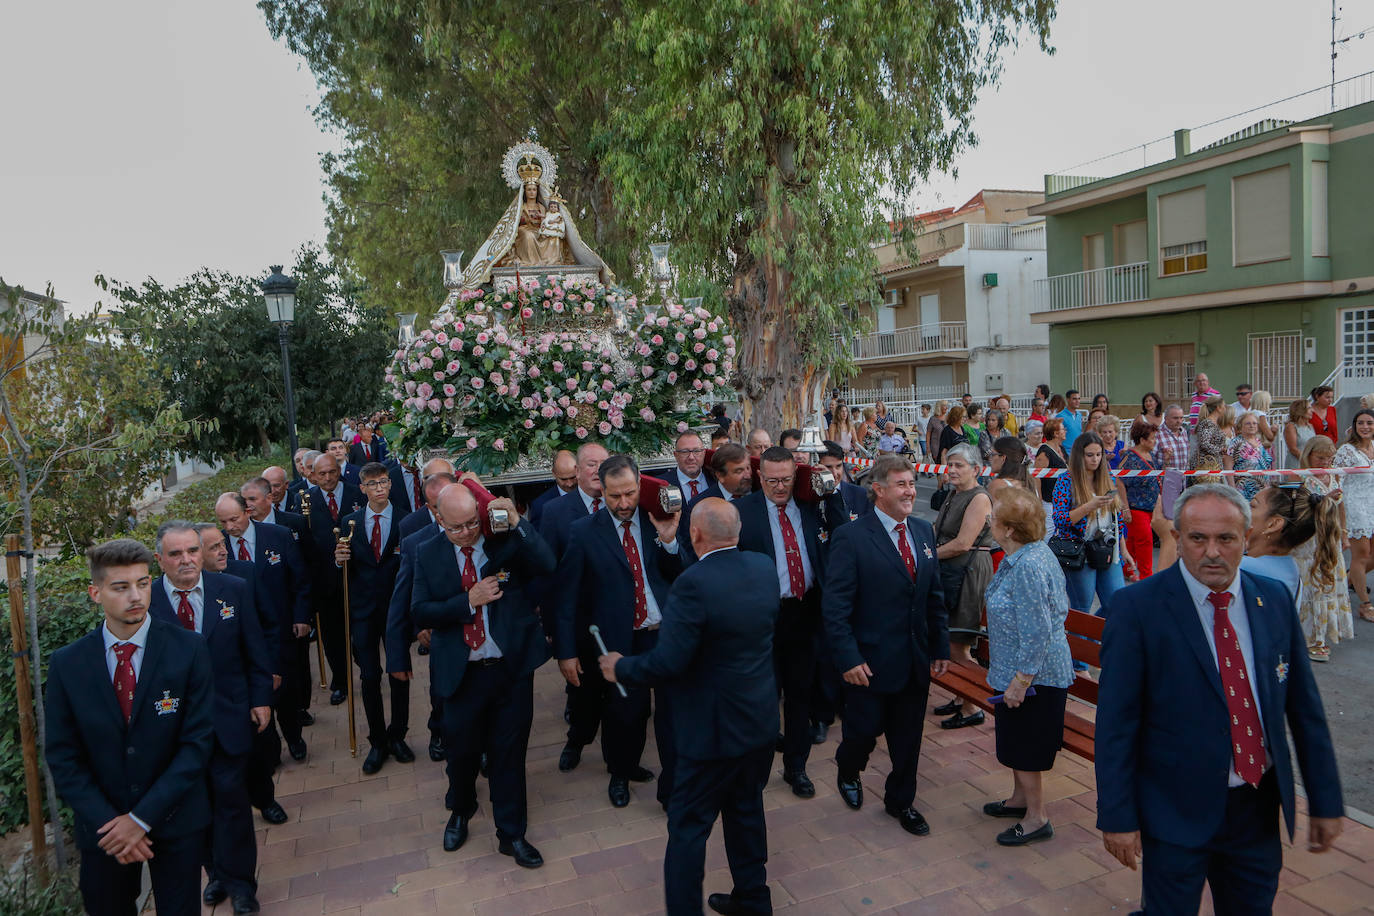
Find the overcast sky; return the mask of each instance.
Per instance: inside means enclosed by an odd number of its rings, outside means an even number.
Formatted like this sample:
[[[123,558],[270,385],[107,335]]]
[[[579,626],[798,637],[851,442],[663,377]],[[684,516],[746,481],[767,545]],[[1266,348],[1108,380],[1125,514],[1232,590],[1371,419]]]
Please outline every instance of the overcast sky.
[[[149,275],[169,284],[206,265],[249,274],[289,259],[300,243],[325,239],[319,155],[338,142],[318,129],[308,111],[317,98],[310,72],[268,35],[261,15],[249,0],[82,2],[51,1],[0,6],[0,33],[6,37],[0,101],[0,277],[39,291],[49,282],[74,311],[86,311],[102,295],[91,280],[98,273],[136,283]],[[1322,85],[1329,79],[1330,4],[1328,0],[1063,0],[1051,39],[1058,52],[1050,58],[1029,41],[1010,58],[1000,87],[984,96],[974,114],[981,145],[961,158],[958,179],[940,176],[920,198],[921,207],[955,206],[985,187],[1038,189],[1050,172]],[[1374,0],[1345,0],[1337,35],[1369,34],[1340,45],[1337,79],[1374,69]],[[474,248],[479,239],[454,239],[453,248]]]

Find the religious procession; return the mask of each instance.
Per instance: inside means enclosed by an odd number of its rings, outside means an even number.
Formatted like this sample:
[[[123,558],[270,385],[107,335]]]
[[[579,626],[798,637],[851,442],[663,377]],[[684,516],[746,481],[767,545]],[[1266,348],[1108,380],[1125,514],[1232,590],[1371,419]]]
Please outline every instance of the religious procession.
[[[353,134],[345,166],[331,160],[330,243],[253,279],[205,270],[178,286],[99,279],[109,301],[81,317],[58,298],[0,284],[0,407],[14,694],[0,840],[11,855],[0,910],[18,913],[673,914],[1359,912],[1374,900],[1374,759],[1369,757],[1374,513],[1374,264],[1339,244],[1331,221],[1353,236],[1371,190],[1349,177],[1374,122],[1374,71],[1285,100],[1285,118],[1240,117],[1174,134],[1169,149],[1044,175],[1044,192],[983,189],[960,206],[864,209],[929,178],[931,151],[973,148],[962,130],[907,142],[919,115],[894,114],[907,140],[818,89],[818,66],[869,46],[810,9],[814,62],[773,60],[770,79],[815,99],[816,135],[781,93],[753,124],[744,86],[676,56],[711,58],[736,41],[668,30],[652,52],[612,31],[623,59],[581,79],[588,107],[613,73],[643,88],[640,111],[609,106],[595,136],[550,100],[512,102],[488,142],[461,140],[463,176],[434,179],[458,160]],[[319,117],[361,129],[368,104],[410,106],[411,131],[509,95],[505,63],[465,71],[464,100],[432,116],[429,93],[454,77],[429,61],[437,41],[468,41],[432,9],[374,14],[266,1],[259,12],[327,90]],[[1012,26],[1045,39],[1056,4],[1013,4],[1014,14],[980,10],[957,44]],[[415,181],[383,208],[402,215],[405,269],[384,268],[383,214],[369,201]],[[947,48],[919,66],[958,65],[981,88],[997,74]],[[758,37],[772,27],[724,7],[709,14]],[[944,24],[893,24],[890,38],[934,40]],[[617,29],[666,29],[652,13],[622,11]],[[773,144],[746,164],[735,142]],[[647,204],[662,215],[618,235]],[[939,114],[968,123],[971,99]],[[390,163],[365,175],[364,152]],[[538,79],[566,72],[541,58]]]

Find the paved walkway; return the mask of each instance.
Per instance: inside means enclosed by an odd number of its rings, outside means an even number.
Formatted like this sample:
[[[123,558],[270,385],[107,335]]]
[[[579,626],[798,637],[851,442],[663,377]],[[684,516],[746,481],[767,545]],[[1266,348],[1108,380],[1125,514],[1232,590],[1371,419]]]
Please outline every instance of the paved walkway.
[[[278,828],[258,821],[260,896],[265,914],[426,914],[621,916],[661,912],[666,819],[654,800],[652,786],[634,786],[631,806],[614,810],[606,797],[607,776],[594,746],[571,775],[556,770],[564,732],[562,681],[551,663],[536,675],[536,710],[529,757],[530,839],[546,858],[544,868],[525,871],[498,853],[485,792],[467,844],[455,854],[442,851],[444,769],[425,754],[425,700],[411,711],[421,728],[412,734],[413,764],[388,763],[378,775],[365,778],[347,746],[346,706],[330,707],[321,691],[313,708],[317,724],[305,731],[311,754],[302,764],[287,760],[278,775],[278,798],[291,820]],[[992,725],[945,733],[929,718],[922,755],[917,805],[933,825],[930,837],[914,838],[901,831],[876,802],[890,764],[881,743],[865,776],[867,806],[851,813],[836,796],[833,758],[839,730],[814,750],[809,770],[819,790],[815,800],[797,800],[777,775],[767,789],[770,885],[776,910],[786,914],[1127,913],[1138,904],[1139,878],[1107,856],[1093,827],[1095,790],[1091,765],[1065,754],[1045,782],[1055,839],[1029,848],[1002,849],[993,837],[1010,822],[986,819],[980,805],[1007,794],[1010,776],[994,761]],[[1318,857],[1299,846],[1287,849],[1277,913],[1365,913],[1374,902],[1374,830],[1348,822],[1338,850]],[[729,891],[723,844],[717,829],[709,846],[705,891]],[[421,660],[413,698],[424,698],[427,665]]]

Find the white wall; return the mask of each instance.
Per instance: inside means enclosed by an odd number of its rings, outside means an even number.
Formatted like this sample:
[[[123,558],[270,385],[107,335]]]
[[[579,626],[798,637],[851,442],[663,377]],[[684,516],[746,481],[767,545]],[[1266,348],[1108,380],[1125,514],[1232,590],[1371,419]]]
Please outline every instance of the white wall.
[[[1049,381],[1048,325],[1033,324],[1029,317],[1034,305],[1034,281],[1046,278],[1046,255],[1044,250],[996,250],[970,249],[966,247],[941,258],[941,265],[964,266],[966,322],[969,351],[968,381],[970,394],[981,397],[997,393],[1029,393],[1039,383]],[[1004,377],[1000,391],[987,389],[984,376],[999,373]],[[997,273],[998,286],[988,289],[983,288],[984,273]]]

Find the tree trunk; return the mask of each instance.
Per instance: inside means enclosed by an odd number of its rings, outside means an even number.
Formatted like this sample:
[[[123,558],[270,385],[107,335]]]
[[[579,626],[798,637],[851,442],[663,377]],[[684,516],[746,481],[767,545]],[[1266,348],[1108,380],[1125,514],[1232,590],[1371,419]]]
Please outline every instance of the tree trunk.
[[[46,724],[44,695],[42,689],[41,643],[39,639],[35,549],[32,522],[32,495],[28,486],[27,455],[21,455],[15,464],[21,501],[22,532],[25,558],[27,619],[31,662],[31,671],[34,682],[34,699],[39,749],[42,762],[49,822],[52,826],[53,848],[57,868],[60,872],[66,865],[65,845],[57,797],[46,755]]]
[[[818,397],[829,377],[828,367],[815,365],[797,333],[796,306],[790,295],[792,277],[773,253],[787,248],[796,228],[784,187],[784,174],[792,169],[788,146],[782,143],[756,203],[757,212],[765,214],[760,225],[751,230],[764,238],[762,261],[750,253],[747,236],[735,242],[736,268],[728,298],[730,316],[738,333],[736,361],[745,426],[767,430],[775,437],[784,428],[800,428],[817,421]]]
[[[260,453],[265,456],[271,454],[271,440],[264,425],[258,424],[257,429],[260,445]]]

